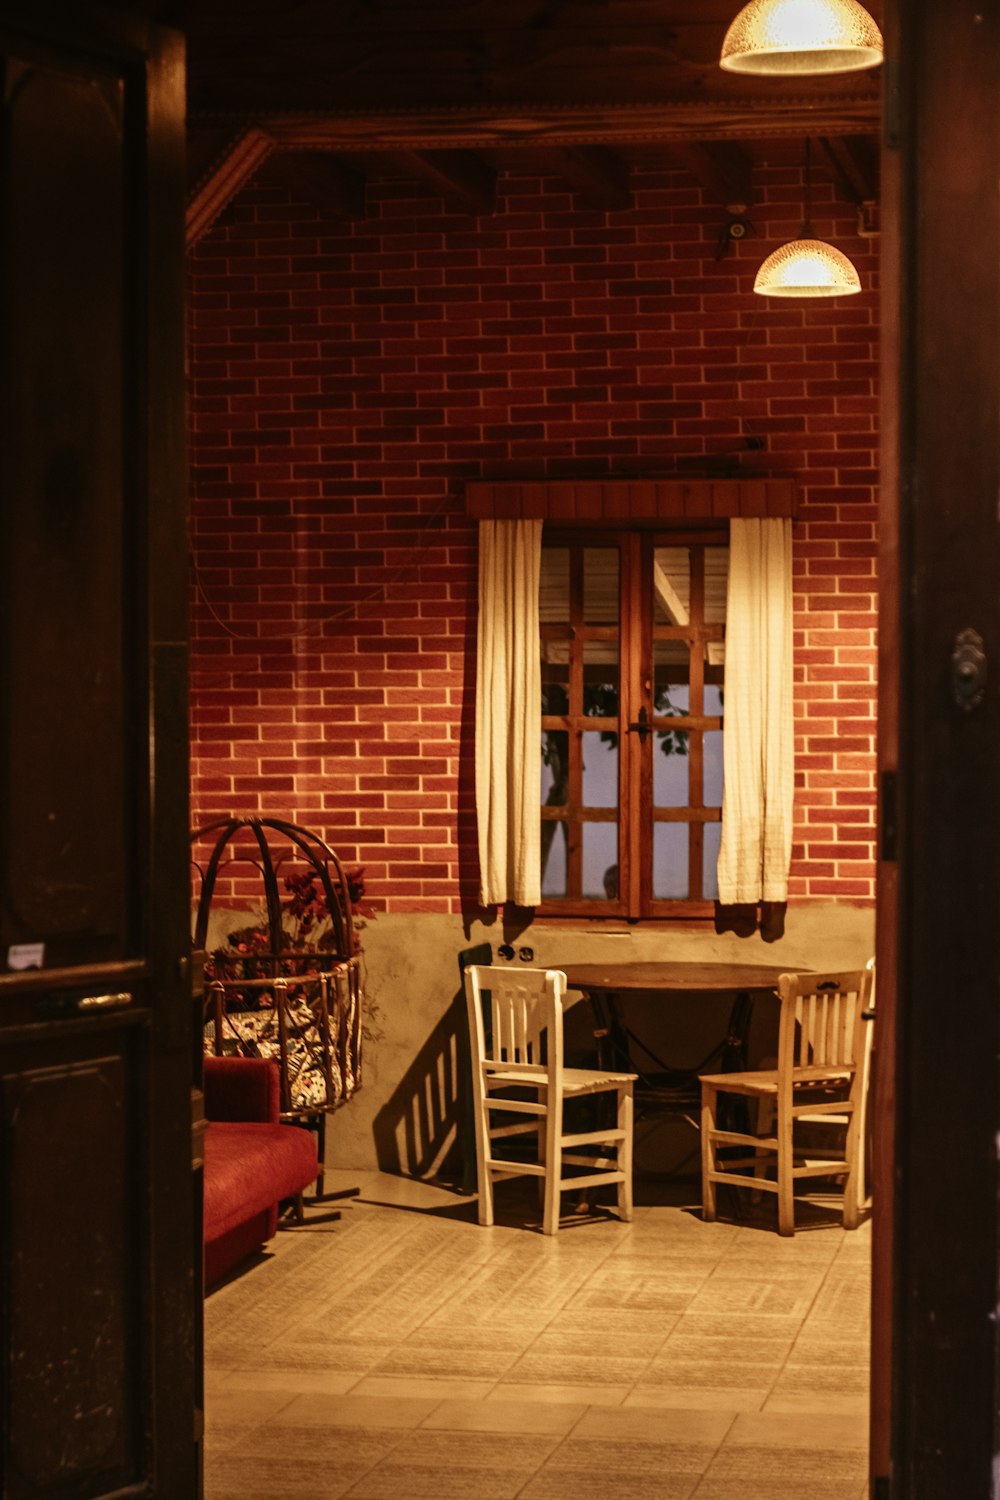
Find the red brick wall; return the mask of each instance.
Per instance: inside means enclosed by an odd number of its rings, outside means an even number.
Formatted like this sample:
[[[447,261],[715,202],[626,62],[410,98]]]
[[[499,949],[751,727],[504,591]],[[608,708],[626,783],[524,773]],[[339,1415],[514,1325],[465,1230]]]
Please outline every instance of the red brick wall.
[[[757,169],[753,236],[714,259],[723,214],[683,172],[637,171],[630,211],[591,212],[556,179],[501,177],[496,215],[477,220],[454,214],[401,181],[372,181],[365,222],[330,223],[276,189],[249,188],[192,254],[191,315],[192,528],[198,579],[193,608],[193,814],[196,824],[230,812],[265,811],[316,827],[348,861],[365,864],[373,903],[393,911],[455,911],[475,887],[469,699],[464,688],[474,649],[475,533],[461,506],[466,479],[703,472],[698,461],[763,438],[763,450],[741,452],[744,474],[796,477],[804,499],[795,529],[798,825],[791,885],[794,896],[868,901],[873,894],[876,531],[877,242],[857,237],[855,215],[817,174],[813,192],[815,228],[854,258],[865,288],[861,296],[829,303],[770,303],[752,294],[753,274],[766,252],[799,231],[802,189],[796,169]]]

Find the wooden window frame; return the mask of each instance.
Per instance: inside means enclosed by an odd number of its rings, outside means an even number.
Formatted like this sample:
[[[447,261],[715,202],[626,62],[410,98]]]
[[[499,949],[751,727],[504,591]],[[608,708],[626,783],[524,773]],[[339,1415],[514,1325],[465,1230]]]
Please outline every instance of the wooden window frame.
[[[579,891],[582,883],[582,827],[588,822],[619,821],[619,888],[617,900],[579,896],[543,897],[538,915],[629,920],[711,918],[715,901],[701,894],[704,824],[721,821],[721,808],[703,806],[703,734],[722,728],[722,716],[704,714],[705,642],[724,639],[724,624],[704,622],[704,558],[707,547],[728,545],[728,524],[708,521],[704,525],[590,528],[546,526],[542,547],[571,549],[570,618],[568,629],[542,623],[542,639],[569,639],[569,711],[563,715],[542,715],[542,730],[565,730],[570,736],[568,802],[542,811],[542,820],[567,824],[567,888]],[[691,587],[691,620],[684,626],[656,624],[653,618],[652,562],[657,546],[694,547]],[[617,731],[619,751],[619,800],[616,809],[582,807],[582,755],[574,746],[585,729]],[[617,627],[584,624],[582,574],[584,548],[617,548],[619,555],[619,618]],[[658,823],[683,822],[689,829],[689,888],[700,894],[682,899],[657,898],[652,894],[654,829]],[[616,638],[619,642],[619,701],[617,718],[585,715],[583,705],[583,656],[587,641]],[[688,803],[682,808],[653,808],[655,733],[667,729],[689,734]],[[684,639],[690,650],[689,713],[671,716],[654,715],[654,642]],[[642,710],[653,737],[637,732]]]

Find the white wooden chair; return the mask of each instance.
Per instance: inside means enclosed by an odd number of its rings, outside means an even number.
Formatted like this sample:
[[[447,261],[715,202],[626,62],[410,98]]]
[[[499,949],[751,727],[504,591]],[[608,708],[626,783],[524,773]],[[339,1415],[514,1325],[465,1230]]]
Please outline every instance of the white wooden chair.
[[[777,1193],[779,1234],[794,1234],[794,1183],[807,1178],[843,1178],[841,1196],[844,1228],[857,1228],[864,1199],[866,1110],[872,1034],[870,1003],[873,973],[870,968],[833,974],[783,974],[778,981],[780,1009],[777,1068],[702,1076],[702,1198],[704,1219],[716,1219],[716,1184],[724,1183]],[[718,1097],[721,1092],[758,1100],[758,1134],[718,1127]],[[840,1132],[834,1142],[804,1145],[796,1136],[796,1124],[808,1124],[811,1133]],[[719,1156],[719,1148],[752,1147],[750,1156]],[[773,1179],[763,1175],[770,1165],[776,1173]]]
[[[632,1219],[633,1075],[571,1068],[563,1066],[563,1005],[567,979],[561,971],[471,965],[465,971],[465,988],[469,1012],[480,1224],[493,1224],[493,1181],[498,1176],[532,1175],[544,1179],[543,1231],[553,1235],[559,1228],[560,1193],[610,1183],[617,1184],[617,1210],[623,1221]],[[616,1122],[606,1128],[566,1133],[563,1117],[565,1099],[611,1092],[617,1096]],[[536,1135],[534,1160],[503,1160],[494,1154],[495,1142]],[[528,1117],[512,1124],[493,1123],[494,1114]]]

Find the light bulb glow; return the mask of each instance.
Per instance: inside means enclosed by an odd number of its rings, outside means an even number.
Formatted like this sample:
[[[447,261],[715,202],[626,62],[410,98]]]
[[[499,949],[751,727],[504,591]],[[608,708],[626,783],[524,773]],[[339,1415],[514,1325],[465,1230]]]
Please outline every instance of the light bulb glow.
[[[857,271],[848,257],[834,247],[822,241],[806,239],[787,242],[766,258],[758,270],[753,291],[764,296],[787,297],[830,297],[856,294],[862,290]]]
[[[806,74],[848,72],[871,67],[883,61],[883,41],[877,25],[858,0],[752,0],[738,14],[726,33],[719,65],[729,71],[762,74]]]

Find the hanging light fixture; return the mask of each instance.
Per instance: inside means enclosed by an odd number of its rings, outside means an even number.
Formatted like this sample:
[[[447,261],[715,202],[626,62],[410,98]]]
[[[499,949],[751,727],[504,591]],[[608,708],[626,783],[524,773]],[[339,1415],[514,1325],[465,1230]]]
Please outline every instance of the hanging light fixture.
[[[883,40],[877,25],[858,0],[752,0],[741,9],[725,35],[719,66],[729,71],[762,75],[802,75],[856,71],[878,65],[883,59]]]
[[[766,258],[759,268],[754,284],[754,292],[765,296],[811,298],[843,296],[861,292],[861,285],[857,271],[850,259],[835,247],[814,237],[811,221],[811,142],[806,139],[804,220],[800,238],[785,243]]]

